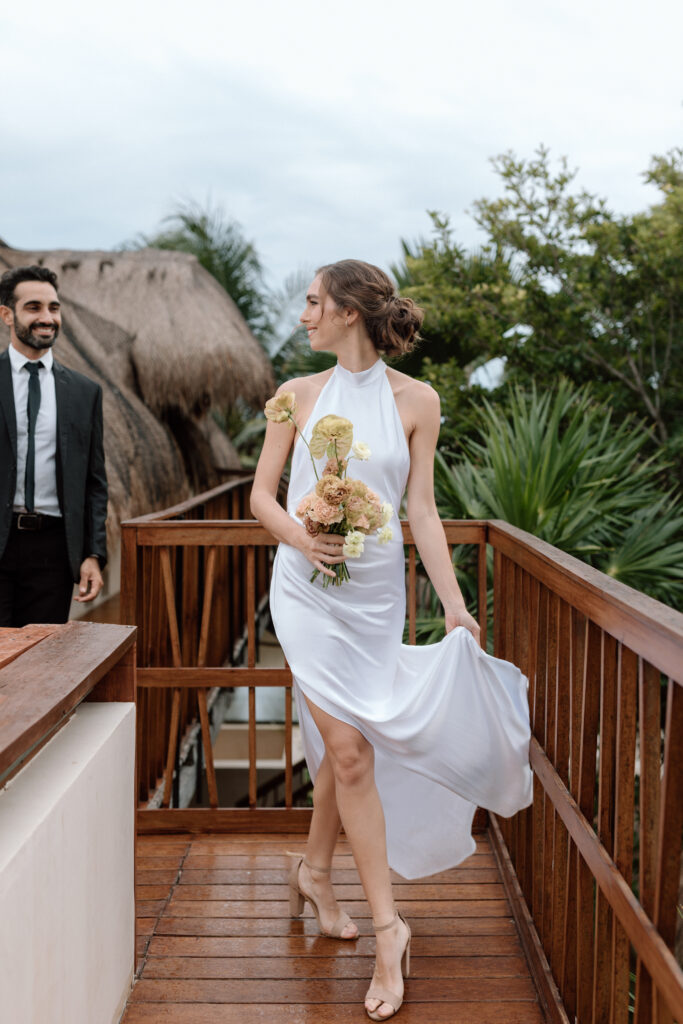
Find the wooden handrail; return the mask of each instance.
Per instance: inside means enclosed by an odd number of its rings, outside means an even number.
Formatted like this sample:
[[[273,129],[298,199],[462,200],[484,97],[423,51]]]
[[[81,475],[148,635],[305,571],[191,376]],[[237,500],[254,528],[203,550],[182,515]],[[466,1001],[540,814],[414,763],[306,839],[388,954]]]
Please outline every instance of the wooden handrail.
[[[57,627],[43,639],[0,670],[0,783],[16,771],[49,735],[65,723],[72,712],[84,699],[134,701],[134,669],[135,627],[71,622]]]
[[[128,525],[137,525],[148,522],[162,521],[185,515],[190,512],[210,504],[234,491],[238,492],[253,481],[253,472],[242,470],[233,470],[230,479],[211,489],[193,496],[173,506],[137,517],[126,521]]]
[[[535,777],[533,806],[493,829],[507,844],[499,862],[515,867],[510,889],[520,886],[529,912],[519,918],[522,939],[533,961],[537,932],[549,965],[540,965],[536,973],[540,989],[547,994],[550,1021],[576,1020],[583,1024],[614,1024],[628,1019],[629,1000],[634,1008],[634,1024],[670,1024],[673,1018],[683,1021],[683,974],[672,954],[676,932],[683,798],[683,616],[508,524],[491,522],[487,535],[494,552],[494,634],[496,655],[516,662],[528,676],[533,737],[530,754]],[[567,1010],[553,1009],[551,990],[555,983]],[[634,831],[640,835],[639,862],[634,872]],[[666,695],[666,720],[662,731],[662,695]]]
[[[662,672],[683,682],[683,614],[616,580],[524,531],[501,521],[493,520],[488,523],[488,541],[496,551],[530,574],[539,582],[620,641],[653,664]]]

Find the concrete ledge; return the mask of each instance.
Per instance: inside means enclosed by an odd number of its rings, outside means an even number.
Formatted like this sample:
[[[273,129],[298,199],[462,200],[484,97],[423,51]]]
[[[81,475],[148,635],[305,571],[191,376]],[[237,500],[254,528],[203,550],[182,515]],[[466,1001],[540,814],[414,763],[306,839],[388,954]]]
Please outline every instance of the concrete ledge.
[[[135,709],[132,703],[82,703],[65,726],[0,793],[0,1003],[3,1019],[14,1024],[111,1024],[118,1021],[130,990],[134,967],[134,795]]]

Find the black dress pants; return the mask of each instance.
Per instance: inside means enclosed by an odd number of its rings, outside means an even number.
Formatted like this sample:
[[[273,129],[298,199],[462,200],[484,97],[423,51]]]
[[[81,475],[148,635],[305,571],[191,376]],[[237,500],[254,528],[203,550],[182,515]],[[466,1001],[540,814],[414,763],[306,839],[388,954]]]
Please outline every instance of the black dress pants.
[[[32,623],[63,623],[67,621],[73,592],[74,582],[69,564],[63,520],[57,517],[43,517],[41,530],[19,530],[14,516],[6,547],[0,560],[0,626],[20,627]]]

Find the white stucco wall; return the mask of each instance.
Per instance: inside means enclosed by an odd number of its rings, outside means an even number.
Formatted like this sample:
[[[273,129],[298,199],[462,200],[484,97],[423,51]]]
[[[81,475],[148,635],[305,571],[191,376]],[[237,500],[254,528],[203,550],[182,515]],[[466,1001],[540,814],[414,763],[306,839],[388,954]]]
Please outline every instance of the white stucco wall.
[[[134,965],[134,789],[135,717],[133,703],[88,703],[80,705],[70,720],[0,794],[0,1019],[8,1024],[111,1024],[118,1021],[130,989]]]

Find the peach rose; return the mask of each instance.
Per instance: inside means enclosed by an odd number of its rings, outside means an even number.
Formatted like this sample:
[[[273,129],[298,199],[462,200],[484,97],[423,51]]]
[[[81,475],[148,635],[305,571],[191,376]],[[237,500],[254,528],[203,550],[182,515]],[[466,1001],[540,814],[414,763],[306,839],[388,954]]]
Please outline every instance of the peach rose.
[[[309,535],[314,536],[321,532],[322,528],[321,524],[313,521],[308,515],[305,515],[303,519],[303,524],[306,530]]]
[[[315,489],[318,496],[323,498],[326,502],[332,505],[338,505],[349,496],[351,489],[350,484],[346,481],[340,479],[336,476],[327,474],[322,477],[318,482]]]
[[[308,512],[308,515],[312,520],[325,526],[340,522],[344,519],[343,511],[337,507],[329,504],[322,498],[317,498]]]
[[[329,458],[323,470],[323,475],[333,475],[341,477],[347,467],[347,462],[345,459]]]
[[[296,511],[297,517],[301,518],[307,513],[310,507],[316,499],[316,495],[313,493],[309,493],[302,498]]]

